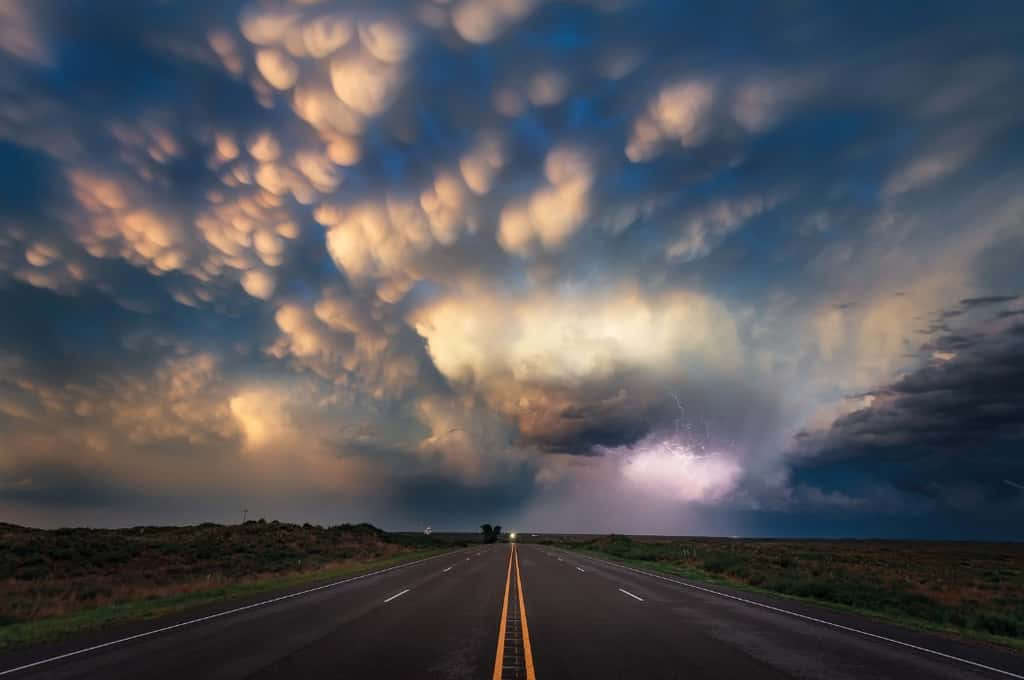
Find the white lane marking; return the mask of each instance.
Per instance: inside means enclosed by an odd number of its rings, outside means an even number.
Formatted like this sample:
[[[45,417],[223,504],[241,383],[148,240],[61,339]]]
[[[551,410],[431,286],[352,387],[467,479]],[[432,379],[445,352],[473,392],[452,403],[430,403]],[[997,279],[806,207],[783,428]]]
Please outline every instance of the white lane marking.
[[[447,573],[449,571],[454,567],[450,566],[443,570],[443,573]]]
[[[261,607],[275,603],[344,584],[417,564],[442,556],[435,555],[415,561],[397,565],[380,570],[326,584],[305,590],[242,606],[216,613],[107,642],[76,650],[16,667],[0,671],[0,676],[8,675],[24,670],[60,660],[165,632],[248,610]]]
[[[623,593],[636,600],[643,602],[643,598],[640,597],[632,593],[621,588],[617,589]]]
[[[557,558],[559,562],[561,562],[564,560],[560,557],[558,558]]]
[[[578,566],[576,566],[576,568],[579,572],[583,573],[584,571],[584,569]]]
[[[608,565],[616,567],[696,590],[726,598],[834,628],[880,640],[986,670],[1009,677],[1024,680],[1024,675],[1019,674],[925,647],[880,635],[863,630],[810,616],[793,611],[774,606],[670,578],[635,568],[594,558],[590,558]]]
[[[470,559],[468,556],[465,560],[465,561],[469,561]]]
[[[384,603],[389,603],[394,600],[409,592],[412,589],[407,588],[396,594],[384,600]]]

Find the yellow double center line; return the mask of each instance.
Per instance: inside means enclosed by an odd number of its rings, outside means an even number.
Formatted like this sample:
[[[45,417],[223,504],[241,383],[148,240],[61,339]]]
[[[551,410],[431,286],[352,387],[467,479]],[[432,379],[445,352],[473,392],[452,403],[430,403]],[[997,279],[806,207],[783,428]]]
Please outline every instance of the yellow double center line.
[[[525,605],[517,547],[512,544],[507,571],[495,661],[492,680],[502,680],[506,678],[518,678],[523,677],[527,680],[536,680]],[[506,640],[511,637],[511,644],[521,644],[522,658],[522,667],[507,668],[505,664],[506,652],[516,650],[506,650]],[[513,612],[510,612],[510,599],[513,565],[515,570],[515,582],[517,599],[511,601]],[[510,630],[510,620],[513,625]],[[518,656],[513,652],[512,657]]]
[[[519,600],[522,631],[522,639],[524,650],[524,656],[527,680],[535,680],[535,673],[532,654],[532,650],[527,620],[524,596],[519,565],[517,547],[513,543],[513,551],[515,558],[518,596]]]
[[[513,561],[515,549],[514,545],[510,552],[506,580],[501,616],[500,620],[496,654],[492,680],[501,680],[504,655],[507,619],[509,594]]]

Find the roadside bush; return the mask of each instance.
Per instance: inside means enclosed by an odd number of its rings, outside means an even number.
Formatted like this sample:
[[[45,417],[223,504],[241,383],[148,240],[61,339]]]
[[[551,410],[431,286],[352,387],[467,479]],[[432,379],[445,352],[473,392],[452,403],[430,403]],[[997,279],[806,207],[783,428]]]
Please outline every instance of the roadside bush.
[[[982,613],[968,619],[968,625],[973,629],[990,634],[1011,637],[1018,637],[1022,635],[1022,627],[1021,622],[1002,615]]]
[[[735,573],[743,567],[744,563],[740,558],[734,555],[724,554],[715,554],[703,559],[701,566],[705,571],[714,574]]]

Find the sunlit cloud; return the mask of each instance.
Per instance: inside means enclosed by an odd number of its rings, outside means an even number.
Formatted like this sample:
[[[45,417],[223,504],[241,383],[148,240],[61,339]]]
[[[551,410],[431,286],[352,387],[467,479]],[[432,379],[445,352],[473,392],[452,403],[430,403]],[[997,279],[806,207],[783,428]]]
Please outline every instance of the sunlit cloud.
[[[714,85],[700,80],[673,84],[662,89],[649,103],[647,111],[634,122],[631,136],[625,151],[628,158],[635,162],[650,160],[660,152],[663,143],[670,140],[675,141],[685,147],[696,146],[705,140],[711,120],[710,116],[715,95]]]

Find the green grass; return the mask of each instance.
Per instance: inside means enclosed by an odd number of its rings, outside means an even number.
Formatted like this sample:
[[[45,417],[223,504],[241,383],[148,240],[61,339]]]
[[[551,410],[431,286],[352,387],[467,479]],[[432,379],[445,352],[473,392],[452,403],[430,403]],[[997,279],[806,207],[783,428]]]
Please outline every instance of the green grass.
[[[0,626],[0,652],[42,642],[59,640],[70,635],[135,621],[152,619],[216,603],[238,601],[269,591],[285,590],[362,574],[442,554],[454,547],[422,549],[392,557],[312,572],[267,578],[250,582],[234,584],[213,590],[125,602],[79,611],[69,615]]]
[[[73,529],[41,530],[0,523],[0,631],[0,650],[61,638],[72,634],[136,620],[150,619],[217,602],[239,600],[265,591],[282,590],[371,571],[440,553],[465,543],[466,537],[439,538],[413,534],[389,534],[367,524],[325,527],[259,521],[236,525],[205,524],[181,527],[141,527],[113,530]]]
[[[1024,546],[1013,544],[974,544],[946,542],[828,541],[776,541],[721,539],[632,539],[621,535],[594,539],[566,539],[552,544],[636,567],[718,585],[793,599],[930,631],[964,636],[1024,651]]]

